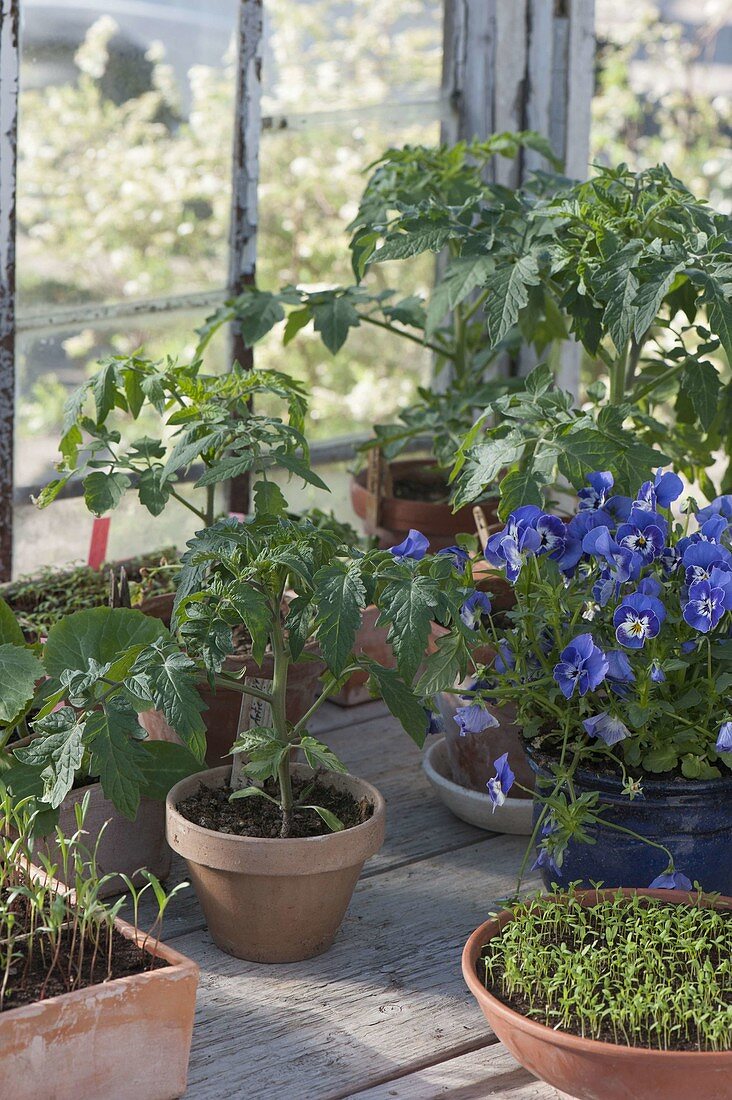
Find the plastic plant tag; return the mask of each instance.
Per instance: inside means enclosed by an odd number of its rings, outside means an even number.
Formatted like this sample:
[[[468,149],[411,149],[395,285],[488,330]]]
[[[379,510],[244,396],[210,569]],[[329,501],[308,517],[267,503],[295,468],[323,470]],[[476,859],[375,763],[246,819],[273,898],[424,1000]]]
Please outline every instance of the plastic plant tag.
[[[95,517],[93,520],[88,557],[88,567],[98,571],[106,559],[111,516]]]
[[[242,692],[240,710],[237,731],[237,740],[244,731],[255,728],[270,726],[272,719],[270,704],[266,701]],[[231,776],[231,789],[240,789],[251,784],[251,780],[244,772],[244,768],[247,762],[247,753],[234,753]],[[267,691],[271,689],[271,681],[258,678],[245,678],[244,684],[262,691]]]

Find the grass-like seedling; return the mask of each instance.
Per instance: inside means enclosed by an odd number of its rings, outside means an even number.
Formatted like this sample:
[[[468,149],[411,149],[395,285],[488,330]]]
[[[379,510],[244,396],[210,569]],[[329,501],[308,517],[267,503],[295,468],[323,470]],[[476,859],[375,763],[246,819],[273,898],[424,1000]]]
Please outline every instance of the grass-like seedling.
[[[100,891],[110,876],[100,875],[96,859],[99,837],[92,848],[87,848],[84,823],[89,801],[88,795],[75,809],[77,830],[68,838],[56,829],[57,858],[49,859],[43,841],[36,845],[33,839],[34,814],[30,813],[31,799],[14,805],[0,784],[0,1012],[161,965],[157,949],[164,913],[172,896],[189,884],[183,883],[167,894],[154,876],[144,871],[145,885],[138,889],[125,877],[130,897],[134,927],[138,928],[140,899],[149,890],[156,899],[157,913],[141,947],[124,938],[115,926],[115,919],[127,902],[125,895],[110,903],[102,900]],[[61,872],[70,888],[59,888],[54,880]]]
[[[572,890],[568,895],[538,896],[512,906],[513,919],[484,948],[477,970],[487,989],[515,1010],[550,1027],[622,1045],[670,1050],[724,1051],[732,1049],[732,910],[712,907],[712,899],[695,896],[685,905],[636,896],[603,900],[584,906]]]

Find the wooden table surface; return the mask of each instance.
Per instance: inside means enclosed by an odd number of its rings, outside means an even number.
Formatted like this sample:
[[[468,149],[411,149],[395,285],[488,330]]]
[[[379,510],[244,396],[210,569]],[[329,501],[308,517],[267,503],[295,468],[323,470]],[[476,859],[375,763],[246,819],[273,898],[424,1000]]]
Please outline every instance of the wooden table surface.
[[[332,950],[317,958],[300,963],[271,966],[243,962],[213,947],[192,888],[171,902],[164,938],[202,967],[186,1100],[390,1100],[505,1098],[509,1100],[555,1100],[557,1093],[522,1069],[491,1032],[462,980],[459,955],[470,932],[486,917],[493,902],[511,891],[527,838],[489,834],[457,820],[434,796],[420,768],[420,752],[378,702],[347,709],[324,706],[315,731],[339,754],[352,773],[375,783],[387,800],[388,825],[385,846],[366,866]],[[173,882],[186,874],[182,862],[175,865]]]

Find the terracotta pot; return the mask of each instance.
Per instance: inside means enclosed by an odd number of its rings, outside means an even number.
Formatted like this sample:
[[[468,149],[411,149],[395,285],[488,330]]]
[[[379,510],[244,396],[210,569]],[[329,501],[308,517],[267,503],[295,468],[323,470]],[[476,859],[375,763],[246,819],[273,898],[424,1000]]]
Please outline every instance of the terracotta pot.
[[[106,1100],[173,1100],[185,1093],[199,971],[196,964],[162,943],[156,951],[170,966],[125,977],[0,1013],[0,1093],[15,1100],[77,1100],[102,1096]],[[115,924],[122,934],[142,945],[144,935],[119,919]]]
[[[364,522],[366,534],[378,536],[381,547],[389,547],[402,541],[412,528],[419,530],[429,539],[432,551],[454,544],[457,533],[474,533],[475,527],[471,505],[462,506],[455,514],[449,501],[439,503],[390,497],[383,498],[379,526],[375,527],[369,517],[376,514],[374,494],[367,490],[367,470],[363,469],[351,481],[351,501],[355,512]],[[402,479],[433,484],[440,475],[434,462],[422,459],[393,461],[389,466],[393,483]],[[487,501],[482,506],[489,522],[495,522],[495,505]]]
[[[688,1100],[690,1095],[711,1100],[732,1100],[732,1052],[659,1051],[582,1038],[568,1032],[553,1029],[516,1012],[487,991],[477,973],[477,965],[483,948],[512,918],[510,911],[503,911],[498,917],[483,924],[471,935],[463,951],[462,966],[464,978],[492,1029],[518,1061],[530,1072],[569,1097],[586,1100]],[[689,894],[682,891],[654,890],[622,890],[624,896],[639,894],[677,904],[688,903]],[[593,904],[598,898],[615,898],[616,890],[597,891],[589,890],[577,894],[585,905]],[[732,899],[720,898],[715,904],[732,907]]]
[[[125,873],[136,882],[144,881],[135,873],[145,867],[163,881],[170,873],[172,853],[165,840],[165,808],[162,802],[146,798],[141,799],[136,819],[132,821],[122,815],[110,800],[105,798],[100,783],[93,783],[69,792],[59,809],[59,826],[65,836],[71,836],[77,829],[74,807],[79,804],[88,792],[90,798],[84,829],[88,835],[84,841],[88,848],[92,849],[103,825],[107,823],[97,849],[97,863],[100,874]],[[50,859],[58,865],[57,880],[64,882],[58,847],[52,835],[36,843],[36,850],[43,846]],[[104,897],[122,892],[127,888],[122,880],[114,877],[101,889],[100,895]]]
[[[491,566],[482,556],[475,556],[472,565],[473,578],[478,589],[482,591],[490,593],[493,613],[504,613],[515,608],[516,600],[514,588],[506,578],[504,572]]]
[[[312,838],[286,839],[257,839],[215,832],[191,823],[176,810],[177,803],[196,791],[201,783],[214,788],[227,784],[230,768],[221,767],[184,779],[173,788],[167,798],[167,835],[170,846],[186,859],[189,875],[203,909],[212,939],[224,952],[254,962],[294,962],[320,954],[330,946],[341,923],[365,860],[377,852],[383,843],[385,826],[385,803],[379,792],[368,783],[348,775],[331,773],[327,780],[333,787],[350,791],[357,799],[367,797],[374,807],[373,815],[363,824],[340,832]],[[303,765],[293,765],[293,774],[308,776],[313,772]]]
[[[147,597],[139,604],[137,609],[149,616],[159,619],[168,627],[170,626],[174,601],[175,597],[175,593],[164,593],[158,595]]]

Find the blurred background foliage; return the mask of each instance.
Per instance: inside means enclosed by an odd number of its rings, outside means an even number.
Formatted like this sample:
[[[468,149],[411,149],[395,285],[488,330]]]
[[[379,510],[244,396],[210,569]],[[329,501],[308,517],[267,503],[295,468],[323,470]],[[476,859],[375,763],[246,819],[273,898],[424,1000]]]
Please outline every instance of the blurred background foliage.
[[[21,319],[16,483],[42,481],[53,462],[63,401],[99,358],[113,351],[131,351],[144,344],[149,355],[191,354],[194,328],[210,310],[181,309],[44,331],[31,323],[62,307],[152,299],[222,290],[226,284],[234,88],[234,0],[190,1],[191,13],[219,30],[200,37],[183,27],[154,38],[154,29],[88,9],[76,41],[46,42],[53,35],[30,0],[25,10],[19,154],[18,290]],[[437,142],[441,115],[442,6],[440,0],[268,0],[262,110],[267,122],[260,150],[258,281],[271,289],[289,281],[317,285],[352,281],[345,227],[355,212],[366,168],[388,145]],[[598,0],[597,90],[593,106],[592,160],[605,164],[627,161],[634,169],[662,160],[692,188],[723,209],[732,209],[732,54],[728,0],[665,0]],[[276,332],[257,351],[258,361],[304,378],[313,392],[312,435],[316,440],[366,429],[410,401],[431,370],[427,353],[371,330],[353,338],[335,359],[308,333],[284,350]],[[405,274],[378,264],[369,276],[375,286],[397,284],[404,294],[427,289],[433,275],[428,258]],[[226,366],[226,342],[212,346],[211,367]],[[728,54],[726,65],[718,63],[720,41]]]

